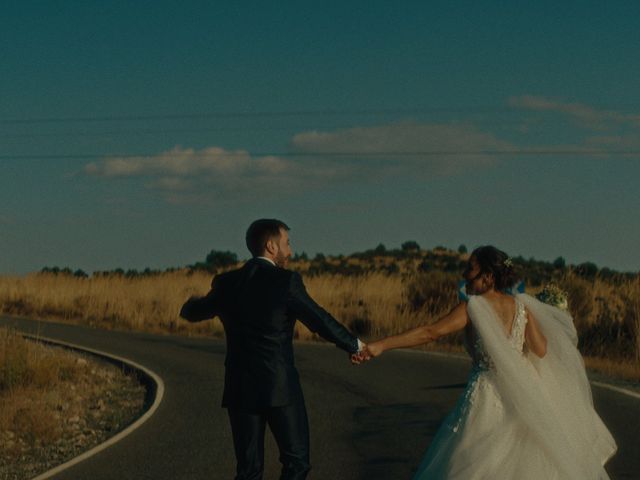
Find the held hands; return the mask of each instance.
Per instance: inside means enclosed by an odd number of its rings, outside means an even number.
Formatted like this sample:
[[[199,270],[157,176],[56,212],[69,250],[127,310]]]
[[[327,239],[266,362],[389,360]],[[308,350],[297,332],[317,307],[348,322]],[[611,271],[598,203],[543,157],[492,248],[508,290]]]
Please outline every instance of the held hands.
[[[379,342],[373,342],[369,344],[363,344],[361,349],[356,353],[351,355],[351,364],[357,365],[369,361],[383,353],[383,349]]]
[[[359,350],[357,352],[350,354],[350,360],[353,365],[358,365],[367,360],[368,360],[367,356],[365,352],[367,348],[367,344],[366,344],[359,339],[357,339],[358,348]]]
[[[350,360],[353,366],[354,365],[359,365],[364,362],[369,360],[368,356],[364,354],[366,350],[366,344],[361,350],[357,352],[350,355]]]

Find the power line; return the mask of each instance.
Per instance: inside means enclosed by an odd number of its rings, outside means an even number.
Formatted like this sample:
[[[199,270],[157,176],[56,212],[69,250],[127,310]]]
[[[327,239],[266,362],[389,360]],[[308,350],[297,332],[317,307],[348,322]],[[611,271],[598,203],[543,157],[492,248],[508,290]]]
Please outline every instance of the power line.
[[[275,131],[290,130],[294,127],[272,126],[263,126],[261,127],[252,127],[250,130],[245,127],[223,127],[192,129],[173,129],[151,130],[120,130],[91,132],[87,131],[75,132],[51,132],[29,133],[14,133],[0,134],[0,138],[4,139],[19,138],[62,137],[107,137],[121,135],[163,135],[175,133],[183,133],[190,134],[235,131]],[[307,127],[310,128],[319,128],[317,127]],[[304,127],[296,127],[297,128],[306,128]]]
[[[325,109],[229,111],[195,112],[186,112],[155,114],[109,115],[59,116],[51,116],[20,118],[0,118],[0,125],[23,124],[59,123],[94,122],[142,121],[159,120],[192,120],[215,119],[291,117],[312,116],[353,116],[404,115],[441,114],[461,114],[514,113],[525,111],[531,113],[546,113],[544,109],[515,105],[477,105],[473,106],[434,107],[421,106],[404,108],[399,107],[383,108],[345,109]],[[628,105],[593,105],[590,107],[602,110],[638,108],[640,106],[628,104]]]
[[[0,139],[23,138],[56,137],[108,137],[120,135],[164,135],[176,133],[189,134],[211,133],[224,132],[244,132],[267,131],[316,130],[322,128],[352,128],[352,126],[346,125],[315,125],[305,126],[301,125],[291,126],[283,126],[267,125],[256,127],[216,127],[193,129],[147,129],[137,130],[133,129],[123,130],[101,131],[92,132],[88,131],[72,132],[51,132],[29,133],[12,133],[0,134]]]
[[[86,116],[68,117],[43,117],[0,119],[0,124],[28,124],[51,123],[98,122],[133,121],[164,120],[185,120],[246,118],[298,117],[303,116],[346,116],[351,115],[355,116],[366,115],[420,114],[469,113],[496,113],[515,112],[523,109],[516,107],[478,106],[474,107],[429,107],[376,109],[342,110],[338,109],[277,111],[212,112],[141,115]]]
[[[311,125],[299,125],[283,125],[239,126],[232,126],[182,129],[137,129],[97,131],[93,132],[89,131],[34,132],[20,132],[0,134],[0,139],[43,138],[78,137],[104,137],[146,135],[189,134],[213,133],[222,132],[248,132],[271,131],[285,131],[296,130],[303,131],[323,129],[345,129],[354,128],[353,124]],[[514,126],[513,120],[492,121],[482,120],[482,126],[494,126],[505,125]],[[468,120],[458,120],[454,121],[438,121],[439,125],[455,126],[469,124]],[[569,120],[561,121],[556,120],[554,124],[569,122]],[[543,126],[540,122],[536,122],[537,126]]]
[[[359,151],[349,152],[261,152],[233,151],[221,153],[199,152],[193,152],[186,154],[190,157],[263,157],[267,156],[280,157],[422,157],[445,156],[549,156],[556,155],[579,156],[625,156],[640,155],[640,150],[582,150],[578,149],[574,150],[534,150],[515,149],[511,150],[473,150],[406,151],[366,152]],[[0,160],[90,160],[116,158],[165,158],[173,156],[169,152],[159,154],[155,153],[64,154],[0,155]],[[185,152],[177,152],[175,156],[182,156]]]
[[[0,119],[0,125],[19,124],[94,122],[140,121],[161,120],[191,120],[214,119],[291,117],[314,116],[370,116],[403,114],[404,115],[441,114],[460,114],[515,113],[525,111],[532,113],[545,113],[545,111],[518,105],[488,106],[477,106],[431,107],[422,106],[407,108],[394,107],[390,108],[338,109],[275,110],[238,111],[188,112],[157,114],[107,115],[94,115],[58,117],[53,116],[22,118],[10,118]],[[596,105],[592,108],[605,109],[609,108],[621,109],[638,108],[638,105],[618,105],[612,106]]]

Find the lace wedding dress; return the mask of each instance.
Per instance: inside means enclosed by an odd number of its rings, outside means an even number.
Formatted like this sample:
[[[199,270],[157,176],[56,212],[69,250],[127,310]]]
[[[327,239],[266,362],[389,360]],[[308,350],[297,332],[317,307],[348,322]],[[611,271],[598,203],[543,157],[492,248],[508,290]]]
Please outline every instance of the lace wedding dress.
[[[576,348],[577,337],[571,317],[559,309],[546,305],[527,295],[516,295],[516,312],[510,332],[506,332],[504,325],[488,302],[482,296],[471,296],[467,306],[471,324],[466,346],[473,364],[467,387],[453,410],[444,421],[416,473],[414,480],[458,479],[463,480],[500,480],[609,479],[603,464],[616,450],[616,443],[593,408],[591,394],[582,359]],[[524,341],[527,318],[525,306],[535,318],[547,339],[547,354],[541,359],[526,351]]]

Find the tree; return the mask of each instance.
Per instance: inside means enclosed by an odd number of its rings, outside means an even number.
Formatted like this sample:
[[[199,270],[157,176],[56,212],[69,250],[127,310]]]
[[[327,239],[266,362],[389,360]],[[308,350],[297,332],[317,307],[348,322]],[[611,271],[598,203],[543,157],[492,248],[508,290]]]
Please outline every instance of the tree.
[[[575,266],[575,270],[578,275],[587,278],[593,278],[598,272],[598,268],[595,263],[589,262],[585,262]]]
[[[228,251],[223,251],[211,250],[206,257],[204,262],[198,262],[195,264],[190,266],[191,269],[196,270],[203,270],[214,273],[221,268],[226,268],[234,265],[238,263],[238,259],[235,253]]]
[[[401,244],[401,250],[404,252],[418,251],[421,249],[420,248],[419,244],[415,241],[407,241]]]
[[[205,263],[207,265],[216,268],[222,268],[234,265],[238,263],[238,259],[236,254],[232,252],[228,251],[219,251],[213,250],[206,256]]]
[[[82,270],[81,269],[77,269],[73,274],[75,277],[84,278],[88,278],[88,274]]]
[[[562,270],[566,267],[566,263],[564,258],[561,256],[559,257],[557,257],[553,262],[553,267],[558,270]]]
[[[384,244],[380,243],[373,251],[374,254],[377,255],[382,255],[386,254],[387,250]]]
[[[458,253],[461,254],[466,254],[468,250],[467,251],[467,247],[463,244],[461,244],[458,248]]]

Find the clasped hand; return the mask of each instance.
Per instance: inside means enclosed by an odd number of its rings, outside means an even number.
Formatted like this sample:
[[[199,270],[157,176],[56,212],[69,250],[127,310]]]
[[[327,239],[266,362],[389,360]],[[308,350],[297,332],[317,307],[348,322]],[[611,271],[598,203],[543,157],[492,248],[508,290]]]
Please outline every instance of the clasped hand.
[[[370,344],[363,344],[361,349],[357,353],[351,354],[350,358],[352,365],[358,365],[365,362],[369,361],[374,358],[378,356],[382,353],[382,349],[380,347],[377,343],[378,342],[374,342]]]

